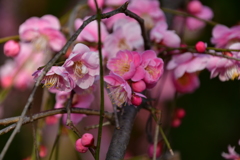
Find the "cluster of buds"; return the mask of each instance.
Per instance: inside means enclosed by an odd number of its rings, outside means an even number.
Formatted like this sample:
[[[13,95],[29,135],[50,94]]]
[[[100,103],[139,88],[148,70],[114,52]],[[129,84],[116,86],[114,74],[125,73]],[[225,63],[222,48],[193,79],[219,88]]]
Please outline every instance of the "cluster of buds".
[[[172,122],[172,127],[175,127],[176,128],[180,126],[181,124],[182,118],[184,118],[186,114],[185,110],[182,108],[177,108],[174,114]]]
[[[94,139],[93,135],[89,133],[84,133],[86,134],[83,134],[81,138],[76,141],[75,146],[76,150],[81,153],[86,153],[88,150],[90,146],[91,148],[94,144]]]

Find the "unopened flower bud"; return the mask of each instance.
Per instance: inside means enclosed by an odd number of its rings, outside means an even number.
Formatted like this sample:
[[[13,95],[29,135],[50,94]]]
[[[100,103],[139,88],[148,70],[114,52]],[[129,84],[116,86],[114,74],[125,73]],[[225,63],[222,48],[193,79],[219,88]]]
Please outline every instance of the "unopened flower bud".
[[[201,2],[197,0],[192,0],[194,1],[189,2],[187,6],[187,8],[190,13],[195,14],[201,12],[201,11],[203,7],[202,3]]]
[[[160,142],[158,142],[156,150],[156,158],[160,157],[160,156],[162,152],[162,146]],[[150,158],[153,158],[154,150],[154,146],[155,145],[151,144],[148,149],[148,154]]]
[[[83,146],[81,140],[81,138],[77,140],[75,144],[75,147],[78,152],[82,153],[86,153],[88,149],[88,147]]]
[[[9,57],[14,57],[18,55],[20,50],[20,46],[18,42],[11,40],[7,41],[4,45],[4,54]]]
[[[47,148],[45,146],[41,145],[40,148],[39,152],[39,156],[42,158],[46,157],[47,153]]]
[[[205,52],[207,46],[204,42],[200,41],[196,43],[195,48],[197,52],[201,53]]]
[[[93,135],[89,133],[85,133],[85,135],[84,133],[81,139],[81,142],[83,146],[88,147],[92,146],[94,143],[94,139]]]
[[[172,123],[172,127],[176,128],[180,126],[181,124],[181,120],[178,118],[174,118],[176,119],[173,119]]]
[[[176,111],[176,117],[181,119],[181,118],[185,117],[186,113],[184,109],[182,108],[178,108]]]
[[[142,98],[140,96],[134,95],[133,94],[131,101],[133,105],[137,106],[141,105],[142,101]]]
[[[141,92],[145,90],[146,88],[146,83],[144,81],[140,80],[141,81],[133,82],[131,86],[132,86],[133,91],[137,92]]]

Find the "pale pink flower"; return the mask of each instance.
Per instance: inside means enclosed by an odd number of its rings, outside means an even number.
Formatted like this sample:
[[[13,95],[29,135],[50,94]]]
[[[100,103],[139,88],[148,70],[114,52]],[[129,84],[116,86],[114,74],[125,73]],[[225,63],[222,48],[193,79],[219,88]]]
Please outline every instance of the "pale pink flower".
[[[168,70],[173,70],[174,68],[174,76],[175,78],[179,78],[183,76],[185,72],[186,73],[192,73],[200,71],[206,68],[208,64],[209,58],[212,56],[208,55],[187,52],[179,55],[176,55],[172,56],[172,58],[168,64],[167,67]]]
[[[64,67],[54,66],[47,72],[47,73],[44,77],[41,82],[48,88],[51,90],[52,89],[56,89],[62,91],[68,92],[72,90],[75,86],[75,84],[73,80],[70,76],[68,72],[66,71]],[[42,71],[43,70],[39,70],[34,73],[33,74],[35,80],[39,77]]]
[[[88,24],[77,38],[76,40],[80,42],[86,41],[89,42],[98,42],[98,24],[96,20]],[[100,25],[101,23],[101,41],[103,42],[106,38],[108,36],[108,32],[106,26],[101,21]],[[76,31],[83,23],[83,20],[79,18],[75,20],[75,27]]]
[[[104,43],[103,52],[104,56],[108,58],[108,59],[116,56],[117,52],[120,50],[131,50],[135,49],[139,51],[143,50],[143,39],[141,35],[141,31],[140,27],[138,23],[133,21],[134,22],[122,23],[125,20],[117,22],[122,24],[123,25],[114,24],[116,25],[114,28],[113,33],[109,35],[103,43]]]
[[[199,87],[200,83],[198,76],[195,72],[193,73],[184,73],[184,75],[179,78],[175,78],[175,76],[172,76],[173,83],[175,87],[176,91],[180,92],[181,93],[191,93],[193,92]]]
[[[20,39],[25,42],[30,42],[33,46],[33,51],[36,52],[40,52],[47,51],[50,49],[54,51],[58,51],[62,48],[66,41],[65,37],[64,36],[60,31],[60,25],[59,20],[54,16],[50,15],[46,15],[40,18],[36,17],[32,17],[27,20],[22,24],[20,25],[19,30]]]
[[[130,79],[136,74],[137,68],[139,65],[141,61],[141,58],[139,53],[132,51],[125,50],[123,51],[119,51],[116,56],[115,58],[110,58],[112,59],[108,60],[107,66],[109,70],[116,74],[117,74],[122,77],[122,78],[126,80]]]
[[[132,93],[131,88],[128,83],[128,82],[123,79],[123,78],[116,74],[112,74],[114,73],[111,74],[104,77],[104,81],[108,84],[108,89],[109,87],[110,91],[109,95],[113,102],[115,104],[120,107],[121,107],[123,103],[129,103],[131,99]]]
[[[99,56],[97,52],[90,51],[90,50],[86,45],[79,43],[74,46],[74,47],[71,54],[70,55],[63,65],[69,73],[73,76],[74,80],[76,83],[76,85],[83,89],[86,89],[94,84],[95,76],[99,75]]]
[[[20,44],[17,42],[13,40],[11,40],[7,41],[4,45],[4,54],[9,57],[14,57],[18,55],[20,51]]]
[[[160,44],[169,47],[179,47],[180,45],[181,40],[179,36],[174,32],[176,31],[171,30],[167,30],[168,27],[166,22],[158,22],[155,27],[151,30],[150,35],[151,40],[157,44]]]
[[[221,81],[225,81],[229,80],[240,79],[240,64],[238,61],[232,60],[226,58],[218,57],[211,57],[209,60],[207,67],[208,69],[211,73],[211,78],[218,76]],[[240,52],[224,52],[224,54],[226,54],[231,57],[240,58]],[[235,43],[231,45],[230,44],[229,49],[240,49],[240,43]],[[216,53],[221,55],[223,54],[221,53]]]
[[[216,47],[221,48],[226,48],[233,43],[238,42],[240,42],[240,26],[234,26],[230,28],[226,27],[228,26],[221,25],[217,25],[213,28],[211,41]]]
[[[146,50],[148,51],[144,51],[141,56],[142,56],[142,61],[141,66],[144,70],[145,71],[145,75],[143,79],[146,83],[147,84],[147,88],[151,88],[155,86],[157,82],[160,78],[162,76],[163,72],[164,63],[162,59],[157,57],[156,53],[155,52],[151,50]]]
[[[160,8],[160,4],[159,1],[155,0],[131,0],[131,2],[128,7],[128,9],[135,13],[139,16],[144,19],[145,23],[147,29],[152,29],[156,23],[161,21],[165,21],[165,16],[163,12]]]
[[[222,153],[222,157],[226,158],[224,159],[238,160],[240,159],[240,155],[235,151],[235,147],[231,147],[229,144],[228,148],[228,152],[230,153],[226,153],[224,152]]]

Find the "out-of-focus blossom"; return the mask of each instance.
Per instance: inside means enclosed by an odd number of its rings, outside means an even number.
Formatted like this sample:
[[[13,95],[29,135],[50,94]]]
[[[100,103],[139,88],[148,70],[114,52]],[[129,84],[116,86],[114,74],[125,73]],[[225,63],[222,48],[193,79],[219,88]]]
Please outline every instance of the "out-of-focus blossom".
[[[196,0],[193,0],[189,2],[187,8],[188,13],[193,15],[199,18],[207,20],[211,20],[213,17],[213,13],[211,9],[211,8],[208,7],[203,5],[202,4],[200,1]],[[197,30],[201,29],[206,26],[205,22],[204,22],[192,17],[183,18],[179,16],[176,16],[175,20],[174,18],[174,26],[178,24],[181,24],[186,25],[187,29],[192,30]]]
[[[162,154],[162,143],[160,142],[158,142],[156,150],[156,156],[157,158],[161,156],[160,155]],[[154,150],[154,145],[152,144],[151,143],[148,149],[148,154],[150,158],[153,158]]]
[[[209,60],[208,66],[207,67],[210,72],[211,72],[211,78],[218,76],[221,81],[224,81],[238,79],[240,78],[240,63],[237,61],[224,58],[220,57],[211,57]],[[231,57],[238,58],[240,58],[240,52],[226,52],[227,55]],[[234,44],[230,45],[228,49],[236,49],[236,50],[240,49],[240,43],[232,43]],[[223,52],[224,55],[226,53],[224,52]],[[222,55],[222,53],[217,53],[220,54]]]
[[[47,73],[42,80],[42,82],[44,85],[45,86],[51,90],[52,89],[57,89],[57,90],[69,92],[70,91],[75,87],[75,84],[73,80],[70,76],[68,72],[66,71],[64,67],[59,67],[53,66]],[[43,70],[37,70],[33,75],[35,80],[39,77],[42,71]]]
[[[240,159],[240,155],[235,151],[235,147],[231,147],[229,144],[228,148],[228,152],[230,153],[226,153],[224,152],[222,153],[222,157],[224,157],[226,159],[235,160],[239,160]]]
[[[4,45],[4,54],[9,57],[14,57],[18,55],[20,51],[20,44],[17,42],[13,40],[11,40],[7,41]]]
[[[131,2],[128,7],[128,9],[135,13],[139,16],[144,19],[145,23],[147,29],[152,29],[156,23],[161,21],[165,21],[165,16],[163,12],[160,8],[160,6],[159,1],[155,0],[131,0]]]
[[[131,99],[132,93],[131,88],[128,83],[128,82],[123,79],[123,78],[116,74],[112,73],[112,74],[105,76],[104,79],[105,82],[108,83],[108,88],[110,89],[110,93],[109,93],[111,100],[112,98],[113,103],[120,107],[124,103],[129,103]]]
[[[46,146],[42,145],[41,144],[39,151],[39,156],[42,158],[46,157],[47,154],[47,150]]]
[[[95,11],[96,11],[96,9],[95,0],[88,0],[88,4],[91,9]],[[104,4],[104,0],[98,0],[96,1],[98,5],[98,8],[102,9],[100,8],[102,8]]]
[[[105,4],[108,6],[114,7],[118,7],[124,4],[127,0],[113,0],[115,1],[111,0],[105,0]]]
[[[77,41],[81,42],[85,41],[90,42],[98,42],[98,25],[96,20],[88,24],[77,38]],[[106,27],[101,21],[101,41],[103,42],[106,38],[108,36],[108,32]],[[76,30],[82,25],[83,21],[83,20],[79,18],[75,20],[75,28]]]
[[[54,16],[50,15],[46,15],[40,18],[36,17],[32,17],[27,20],[22,24],[20,25],[19,32],[20,37],[21,41],[26,42],[30,42],[33,46],[33,52],[41,52],[46,51],[50,49],[54,51],[58,51],[62,48],[66,41],[65,37],[64,36],[60,31],[60,25],[59,20]]]
[[[174,32],[176,31],[168,30],[167,29],[168,26],[167,26],[166,22],[158,22],[155,27],[151,30],[150,35],[151,40],[157,44],[163,45],[169,47],[179,47],[180,45],[181,40],[179,36]],[[158,47],[161,48],[161,47],[162,46]]]
[[[213,28],[211,42],[218,48],[228,48],[231,44],[236,42],[240,42],[240,25],[229,28],[226,26],[218,24]]]
[[[176,79],[174,75],[173,78],[173,83],[175,87],[176,91],[180,92],[181,93],[191,93],[193,92],[199,87],[200,83],[198,76],[195,72],[193,73],[189,73],[185,72],[184,75],[179,78]]]
[[[147,88],[151,88],[155,86],[157,82],[160,78],[162,76],[163,72],[164,63],[162,59],[157,57],[156,53],[155,52],[151,50],[146,50],[148,51],[144,51],[141,56],[142,56],[142,61],[141,65],[144,69],[145,71],[145,75],[143,79],[147,85]]]
[[[141,31],[140,27],[138,23],[133,21],[134,22],[122,23],[121,21],[117,22],[122,24],[124,25],[120,25],[114,24],[118,27],[114,27],[113,33],[109,35],[103,43],[104,43],[103,52],[104,56],[109,59],[116,56],[117,52],[120,50],[131,50],[135,49],[139,51],[143,50],[143,39],[141,35]]]
[[[76,83],[76,85],[83,89],[87,89],[89,87],[93,85],[95,78],[96,75],[99,75],[99,56],[97,52],[90,51],[90,50],[86,45],[79,43],[75,45],[72,52],[69,57],[65,62],[63,66],[64,67],[65,67],[68,72],[72,75],[74,80]]]

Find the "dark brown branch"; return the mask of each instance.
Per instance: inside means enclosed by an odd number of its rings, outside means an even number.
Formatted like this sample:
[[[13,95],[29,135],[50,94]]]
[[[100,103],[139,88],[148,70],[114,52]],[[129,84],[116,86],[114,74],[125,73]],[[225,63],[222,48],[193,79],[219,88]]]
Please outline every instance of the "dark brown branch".
[[[32,122],[30,118],[31,117],[24,117],[23,119],[23,123],[21,124],[26,124],[30,123],[39,119],[45,118],[45,117],[54,115],[59,114],[63,114],[67,113],[67,112],[66,108],[58,108],[60,109],[56,109],[44,111],[33,115],[32,118]],[[0,135],[4,134],[12,130],[16,127],[17,124],[14,122],[18,122],[21,117],[11,117],[13,118],[9,118],[1,120],[0,119],[0,124],[5,125],[13,123],[15,123],[1,130],[0,131]],[[90,115],[95,115],[99,116],[100,114],[101,113],[97,110],[88,109],[82,108],[76,108],[72,107],[71,110],[72,113],[76,113]],[[112,119],[113,115],[114,114],[105,111],[103,116],[108,119]]]

